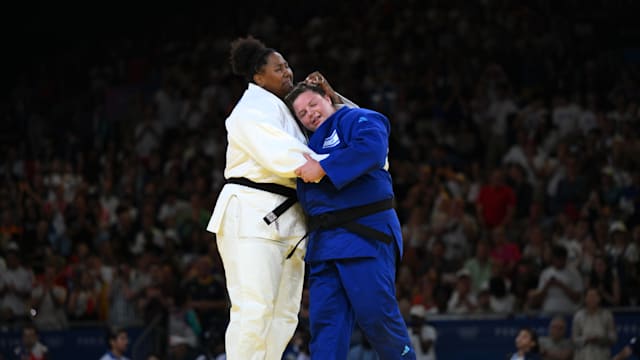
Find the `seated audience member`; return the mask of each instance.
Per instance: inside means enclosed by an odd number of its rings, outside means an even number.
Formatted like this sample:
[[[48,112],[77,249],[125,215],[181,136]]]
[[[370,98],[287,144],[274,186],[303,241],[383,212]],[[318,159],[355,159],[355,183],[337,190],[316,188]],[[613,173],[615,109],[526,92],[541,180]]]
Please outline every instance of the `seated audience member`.
[[[573,344],[570,338],[567,337],[567,325],[565,319],[561,316],[554,316],[550,322],[548,332],[549,332],[548,336],[544,336],[539,338],[540,352],[542,356],[542,360],[569,360],[573,359]]]

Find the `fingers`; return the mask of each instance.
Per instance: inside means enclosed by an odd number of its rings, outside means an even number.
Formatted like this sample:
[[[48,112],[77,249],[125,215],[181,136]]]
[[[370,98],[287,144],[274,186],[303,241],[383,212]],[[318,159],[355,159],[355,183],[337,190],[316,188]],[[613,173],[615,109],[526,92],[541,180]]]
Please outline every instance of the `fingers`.
[[[319,85],[325,82],[325,80],[323,76],[320,72],[316,71],[314,71],[306,77],[305,82],[312,84]]]
[[[304,153],[303,156],[304,156],[306,160],[311,161],[309,160],[314,160],[308,153]]]

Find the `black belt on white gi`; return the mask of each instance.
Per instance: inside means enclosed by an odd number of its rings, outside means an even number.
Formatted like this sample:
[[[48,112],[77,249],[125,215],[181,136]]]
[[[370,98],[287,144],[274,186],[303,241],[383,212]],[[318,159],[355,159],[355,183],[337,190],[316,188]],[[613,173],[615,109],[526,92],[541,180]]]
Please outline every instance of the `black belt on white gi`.
[[[257,183],[245,178],[228,178],[225,183],[241,185],[281,195],[287,198],[284,202],[279,205],[273,210],[263,217],[263,220],[269,225],[272,223],[281,215],[298,201],[296,190],[282,185],[271,183]]]
[[[363,237],[378,240],[389,244],[394,240],[390,235],[367,226],[361,224],[355,221],[359,218],[393,208],[393,199],[387,199],[372,203],[325,213],[309,217],[309,229],[306,235],[301,239],[298,242],[291,252],[288,254],[287,259],[291,256],[301,241],[313,231],[330,229],[340,227],[344,228]]]

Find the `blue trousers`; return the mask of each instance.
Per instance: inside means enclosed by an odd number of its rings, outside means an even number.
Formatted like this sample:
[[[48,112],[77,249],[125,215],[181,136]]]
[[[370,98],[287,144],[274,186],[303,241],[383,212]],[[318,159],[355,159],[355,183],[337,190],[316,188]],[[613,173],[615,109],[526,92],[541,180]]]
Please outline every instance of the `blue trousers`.
[[[311,358],[319,360],[333,359],[337,360],[346,359],[349,350],[350,340],[356,322],[381,359],[388,360],[400,360],[415,359],[416,355],[412,347],[406,326],[399,309],[395,294],[396,244],[382,245],[382,250],[377,258],[353,258],[309,263],[310,317],[311,342],[310,346]]]

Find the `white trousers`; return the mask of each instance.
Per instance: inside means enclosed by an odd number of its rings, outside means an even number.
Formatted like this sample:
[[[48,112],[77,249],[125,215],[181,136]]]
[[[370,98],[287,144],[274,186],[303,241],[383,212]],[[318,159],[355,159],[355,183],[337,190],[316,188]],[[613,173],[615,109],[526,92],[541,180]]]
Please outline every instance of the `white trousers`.
[[[237,198],[229,202],[224,218],[222,230],[218,233],[217,246],[224,265],[228,293],[231,301],[230,320],[225,336],[226,356],[227,360],[280,360],[286,347],[293,335],[297,326],[304,278],[304,249],[297,249],[292,258],[286,259],[288,253],[300,237],[276,240],[260,238],[238,237],[238,231],[242,217],[238,209]]]

